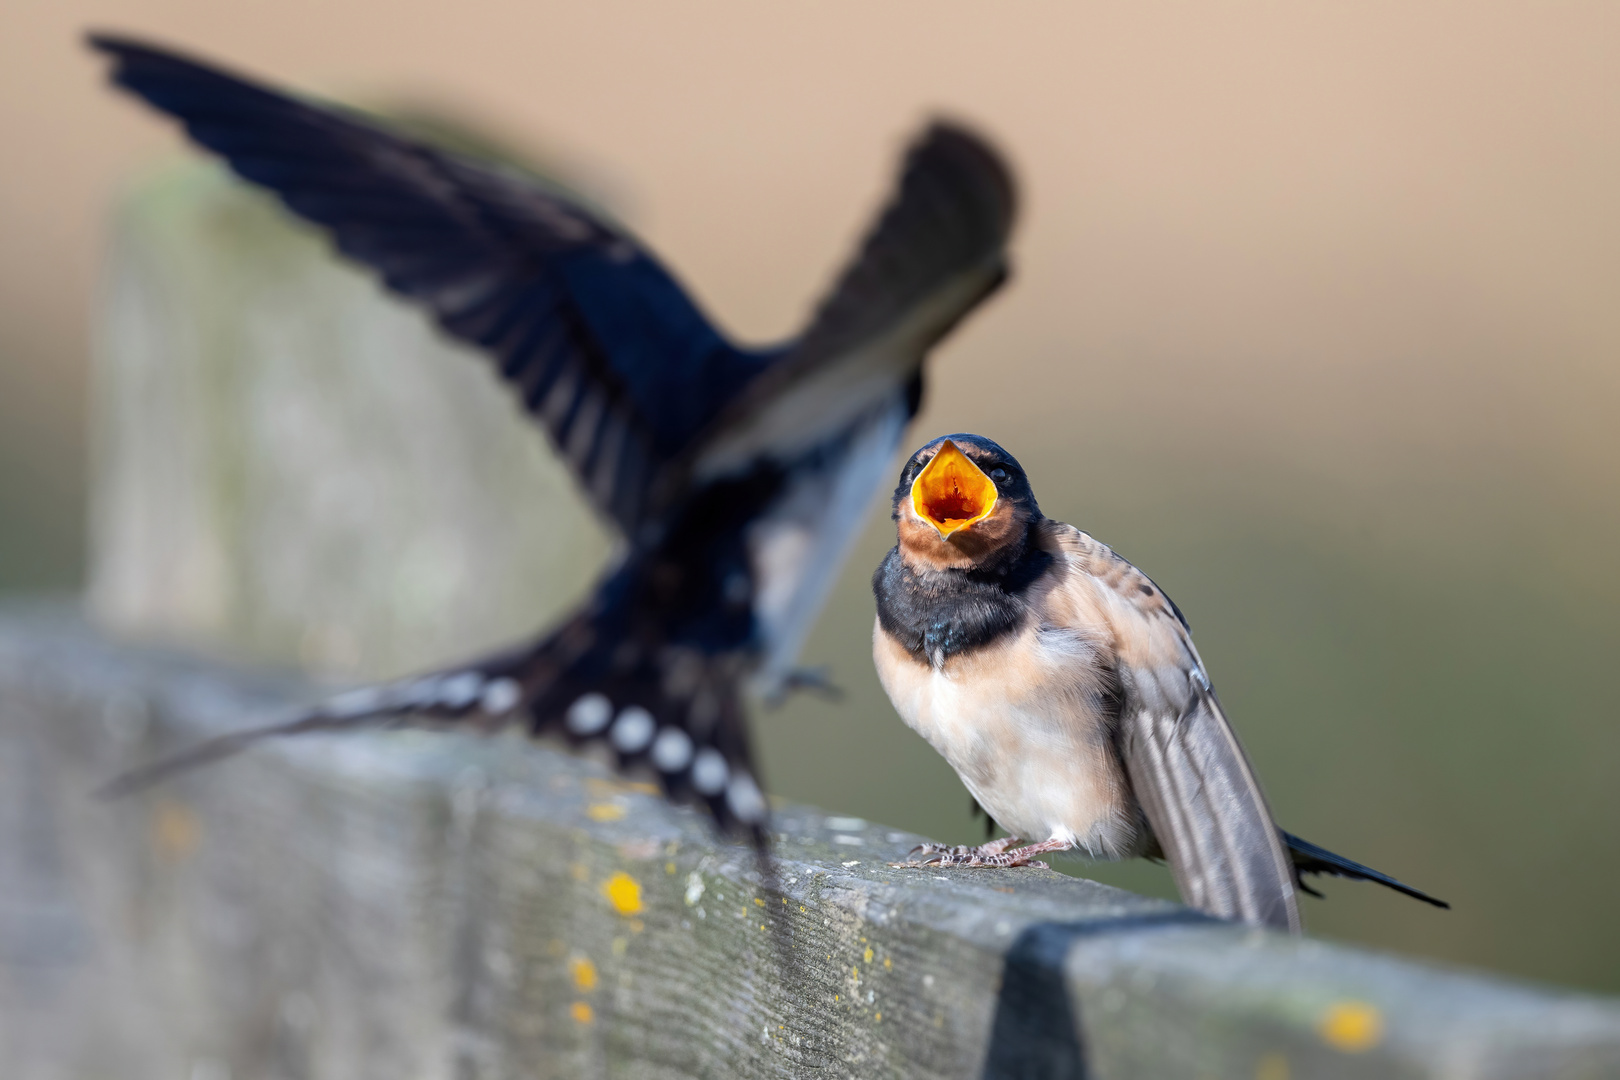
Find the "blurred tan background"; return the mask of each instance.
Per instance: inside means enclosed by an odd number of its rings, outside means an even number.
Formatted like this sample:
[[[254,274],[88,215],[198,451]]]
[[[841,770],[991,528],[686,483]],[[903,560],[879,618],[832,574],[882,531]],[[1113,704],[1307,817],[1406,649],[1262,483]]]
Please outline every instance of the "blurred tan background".
[[[900,143],[931,112],[951,112],[991,131],[1018,165],[1025,198],[1014,285],[941,350],[913,444],[950,430],[994,436],[1024,460],[1046,512],[1092,531],[1150,572],[1181,605],[1285,827],[1454,901],[1447,915],[1368,887],[1332,882],[1306,912],[1314,932],[1536,978],[1620,992],[1620,706],[1616,705],[1620,442],[1620,9],[1610,5],[1374,5],[1334,11],[1254,4],[1201,7],[826,3],[810,6],[363,2],[94,4],[9,0],[0,19],[0,590],[70,588],[82,573],[86,352],[105,212],[122,182],[178,151],[173,128],[108,92],[78,37],[89,26],[140,32],[300,86],[368,100],[433,103],[557,162],[622,213],[729,329],[750,340],[791,331],[886,188]],[[841,707],[803,701],[760,719],[767,775],[779,793],[955,840],[977,839],[955,776],[893,716],[869,668],[869,572],[893,539],[878,512],[806,653],[852,692]],[[1167,874],[1146,865],[1084,872],[1169,895]]]

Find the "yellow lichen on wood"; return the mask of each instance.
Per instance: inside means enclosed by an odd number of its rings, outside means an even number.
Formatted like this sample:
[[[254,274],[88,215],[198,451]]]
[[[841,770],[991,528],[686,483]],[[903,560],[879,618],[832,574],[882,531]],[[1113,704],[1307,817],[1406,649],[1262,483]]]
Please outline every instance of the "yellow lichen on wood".
[[[1325,1012],[1317,1028],[1325,1042],[1336,1049],[1350,1053],[1364,1052],[1377,1045],[1383,1035],[1383,1019],[1379,1010],[1371,1004],[1359,1001],[1342,1001],[1334,1004]]]
[[[598,973],[594,964],[588,957],[576,955],[569,960],[569,972],[576,986],[583,991],[592,991],[598,983]]]
[[[597,778],[590,778],[585,781],[586,788],[593,795],[599,797],[607,797],[625,792],[653,795],[661,794],[657,784],[643,781],[626,781]]]
[[[643,909],[640,886],[633,878],[622,872],[616,872],[603,885],[603,892],[616,911],[621,915],[628,916],[640,913]]]
[[[178,862],[185,860],[196,850],[201,838],[201,825],[195,813],[183,803],[171,798],[162,798],[154,806],[150,823],[152,845],[158,854],[167,861]]]
[[[1257,1080],[1289,1080],[1290,1072],[1286,1058],[1280,1053],[1273,1052],[1262,1056],[1257,1064],[1255,1076]]]

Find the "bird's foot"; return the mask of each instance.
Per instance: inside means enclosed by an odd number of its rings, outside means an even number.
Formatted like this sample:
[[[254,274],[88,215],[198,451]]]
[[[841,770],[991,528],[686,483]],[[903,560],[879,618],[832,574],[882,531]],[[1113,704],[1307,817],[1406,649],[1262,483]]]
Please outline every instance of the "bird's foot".
[[[845,693],[843,689],[832,681],[830,665],[823,665],[811,668],[796,668],[787,673],[776,690],[766,697],[766,704],[774,709],[783,704],[793,692],[807,692],[824,700],[835,703],[843,700]]]
[[[1007,837],[976,847],[952,847],[936,844],[924,844],[913,850],[912,855],[922,854],[923,858],[892,864],[897,867],[960,868],[1003,868],[1026,867],[1050,869],[1049,864],[1034,857],[1049,852],[1067,850],[1074,845],[1064,840],[1053,839],[1022,847],[1014,847],[1020,840],[1015,837]]]
[[[954,846],[929,842],[916,846],[909,854],[966,856],[974,854],[985,855],[1000,854],[1022,842],[1019,836],[1007,836],[986,843],[977,847],[961,845]]]
[[[1033,845],[1028,849],[1009,851],[1022,841],[1018,836],[1008,836],[977,846],[947,845],[935,843],[926,843],[918,846],[909,853],[915,857],[907,861],[889,864],[896,868],[949,867],[997,867],[1032,866],[1047,868],[1045,863],[1017,858],[1020,851],[1031,851],[1041,845]]]

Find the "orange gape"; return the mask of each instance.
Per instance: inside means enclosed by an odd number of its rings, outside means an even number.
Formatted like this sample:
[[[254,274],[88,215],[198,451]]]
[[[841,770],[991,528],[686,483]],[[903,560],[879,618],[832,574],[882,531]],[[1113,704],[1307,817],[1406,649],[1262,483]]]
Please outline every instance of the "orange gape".
[[[995,507],[998,495],[994,482],[950,441],[946,440],[934,457],[913,482],[911,495],[914,509],[918,516],[933,525],[945,537],[988,516]]]

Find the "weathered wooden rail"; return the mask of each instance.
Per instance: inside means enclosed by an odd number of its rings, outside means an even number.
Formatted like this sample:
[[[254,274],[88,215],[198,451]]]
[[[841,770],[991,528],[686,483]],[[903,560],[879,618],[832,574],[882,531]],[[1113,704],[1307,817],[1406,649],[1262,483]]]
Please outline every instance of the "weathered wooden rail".
[[[298,681],[112,644],[60,611],[10,611],[0,622],[0,1069],[9,1080],[118,1075],[123,1078],[660,1076],[1039,1077],[1596,1077],[1620,1075],[1620,1005],[1207,921],[1173,905],[1040,870],[942,874],[889,868],[918,837],[792,805],[776,811],[779,887],[763,887],[749,849],[717,842],[702,819],[581,759],[519,741],[412,732],[289,740],[120,803],[95,802],[88,793],[116,771],[183,742],[243,724],[309,695]],[[769,926],[781,922],[793,967],[782,965]]]

